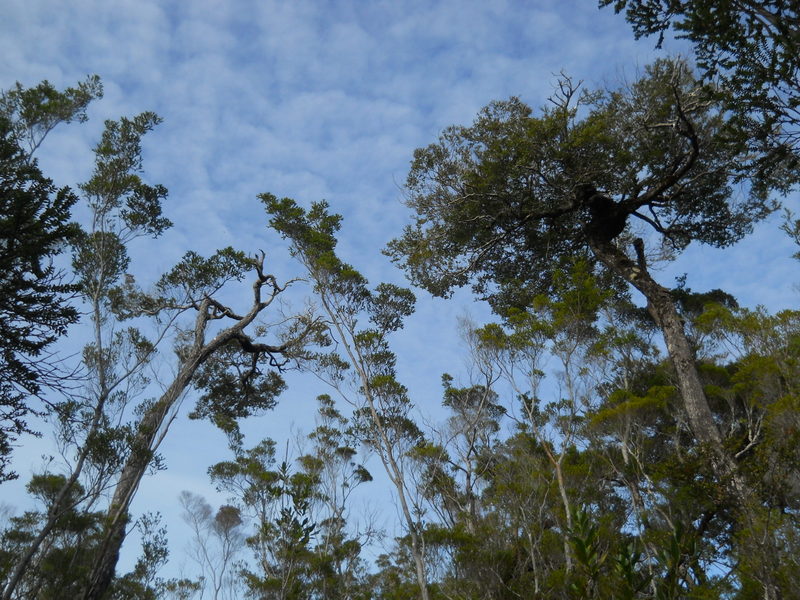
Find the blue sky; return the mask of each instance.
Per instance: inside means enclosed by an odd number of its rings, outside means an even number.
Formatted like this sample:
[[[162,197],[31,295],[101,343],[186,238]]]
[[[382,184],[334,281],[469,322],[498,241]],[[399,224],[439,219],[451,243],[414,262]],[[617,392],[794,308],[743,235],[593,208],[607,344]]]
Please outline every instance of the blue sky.
[[[410,216],[402,203],[402,186],[414,148],[431,143],[448,124],[469,124],[482,105],[515,94],[535,107],[544,103],[561,69],[590,86],[615,85],[654,57],[653,40],[635,41],[625,21],[610,10],[599,11],[594,0],[496,1],[462,0],[422,1],[74,0],[4,0],[0,22],[0,86],[33,85],[45,78],[61,88],[97,72],[105,83],[105,97],[90,108],[88,124],[63,126],[51,135],[38,157],[46,173],[62,185],[85,181],[92,167],[91,149],[106,119],[153,109],[165,122],[144,140],[146,180],[166,185],[171,193],[164,212],[177,225],[160,240],[140,242],[133,248],[137,282],[152,281],[189,249],[205,253],[229,244],[249,252],[265,249],[270,269],[284,279],[298,274],[278,237],[268,232],[257,194],[267,191],[305,203],[324,198],[345,217],[340,244],[343,256],[374,281],[402,282],[402,276],[379,252]],[[794,250],[773,219],[759,227],[745,243],[723,252],[694,247],[658,275],[665,284],[686,271],[691,288],[722,287],[749,305],[762,303],[773,309],[797,305],[798,264],[789,258]],[[466,311],[479,320],[486,317],[485,308],[472,302],[467,292],[456,295],[457,302],[434,301],[420,291],[418,311],[397,341],[400,373],[425,413],[440,402],[439,374],[463,370],[455,319]],[[163,447],[170,469],[145,482],[134,509],[159,509],[172,519],[181,489],[211,494],[204,471],[211,462],[224,458],[224,439],[209,427],[180,418]],[[262,436],[283,437],[291,427],[308,430],[315,395],[328,390],[307,378],[295,382],[274,412],[245,426],[254,444]],[[16,467],[24,480],[39,463],[37,458],[21,458]],[[5,502],[22,502],[21,486],[9,486],[0,494]],[[44,442],[28,442],[20,457],[38,457]]]

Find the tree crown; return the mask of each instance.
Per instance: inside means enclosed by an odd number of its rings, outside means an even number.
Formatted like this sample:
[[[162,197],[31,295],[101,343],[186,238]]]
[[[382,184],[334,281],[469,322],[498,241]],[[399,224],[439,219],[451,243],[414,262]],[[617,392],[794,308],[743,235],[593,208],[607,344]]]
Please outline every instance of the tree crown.
[[[471,281],[479,294],[499,299],[505,294],[526,300],[549,289],[552,271],[571,255],[588,256],[591,239],[609,241],[622,234],[634,220],[680,251],[694,240],[719,247],[732,244],[749,232],[752,224],[776,208],[768,194],[785,183],[766,176],[754,176],[744,183],[749,157],[745,133],[728,120],[683,59],[656,61],[636,82],[613,91],[583,92],[568,77],[561,80],[558,92],[538,114],[517,98],[492,103],[481,111],[472,126],[447,127],[438,142],[416,151],[407,182],[408,204],[416,213],[415,223],[389,245],[387,253],[409,273],[413,281],[437,295],[446,296],[455,288]]]

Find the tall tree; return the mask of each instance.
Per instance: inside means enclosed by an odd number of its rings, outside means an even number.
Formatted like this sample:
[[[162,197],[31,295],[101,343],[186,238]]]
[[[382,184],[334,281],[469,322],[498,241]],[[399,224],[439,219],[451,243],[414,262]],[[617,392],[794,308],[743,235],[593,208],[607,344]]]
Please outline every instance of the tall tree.
[[[18,554],[4,584],[2,598],[11,598],[29,566],[49,540],[64,512],[74,509],[74,488],[83,482],[82,510],[96,510],[110,487],[114,492],[101,522],[102,531],[82,584],[81,598],[101,598],[109,588],[130,521],[129,509],[147,468],[158,464],[157,448],[166,434],[186,391],[194,385],[203,390],[193,416],[210,419],[231,436],[237,436],[236,419],[273,406],[284,385],[279,369],[317,327],[311,319],[282,319],[286,326],[275,344],[264,343],[255,321],[285,288],[264,270],[264,256],[251,257],[227,247],[207,259],[191,251],[148,292],[139,287],[129,269],[128,243],[141,236],[157,237],[172,224],[162,214],[162,203],[168,193],[163,186],[146,184],[142,178],[142,137],[161,121],[154,113],[143,113],[133,118],[109,121],[95,151],[95,169],[90,179],[80,187],[89,210],[90,221],[74,242],[73,267],[81,298],[89,314],[91,340],[80,357],[87,380],[56,405],[60,437],[70,469],[31,542]],[[161,345],[173,340],[178,365],[155,399],[140,399],[153,380],[146,370],[153,366]],[[242,313],[217,300],[225,284],[242,280],[250,273],[253,277],[251,305]]]
[[[317,484],[315,477],[293,467],[287,457],[277,465],[274,440],[266,439],[250,449],[237,448],[234,460],[218,463],[210,468],[209,472],[218,489],[234,494],[234,500],[254,522],[255,532],[245,540],[255,560],[253,565],[243,563],[240,575],[249,594],[254,597],[270,597],[279,600],[292,600],[310,596],[310,562],[313,553],[311,547],[319,524],[312,518],[311,509]]]
[[[563,508],[564,531],[571,531],[573,513],[565,476],[565,465],[574,449],[585,409],[590,404],[593,388],[585,374],[589,361],[587,357],[597,340],[598,333],[594,326],[599,309],[607,302],[611,292],[599,288],[597,282],[588,272],[586,263],[580,260],[570,268],[554,270],[550,297],[536,297],[529,310],[510,310],[506,321],[511,331],[507,333],[500,325],[491,324],[475,332],[481,358],[495,367],[521,401],[522,425],[536,441],[552,466]],[[555,358],[560,368],[558,383],[561,393],[553,402],[542,402],[540,397],[541,383],[544,376],[542,360],[547,355]],[[567,572],[573,569],[566,536],[564,540]]]
[[[319,355],[314,369],[356,408],[355,417],[360,424],[361,439],[379,458],[394,488],[406,532],[411,541],[411,550],[420,598],[426,600],[430,598],[421,515],[408,470],[411,453],[425,438],[411,416],[412,404],[405,387],[396,378],[396,358],[389,345],[388,336],[403,327],[403,319],[413,312],[415,297],[409,290],[383,282],[371,290],[365,277],[352,266],[342,261],[336,254],[337,234],[342,217],[329,213],[326,202],[314,203],[308,211],[289,198],[279,199],[271,194],[262,194],[261,198],[270,218],[269,224],[291,243],[292,252],[305,267],[311,280],[323,314],[329,324],[330,336],[342,350],[343,356],[333,353]]]
[[[239,509],[231,505],[223,505],[215,512],[202,496],[184,490],[178,498],[183,509],[182,518],[190,526],[192,533],[189,551],[189,557],[200,569],[199,583],[201,587],[201,599],[207,589],[212,600],[230,600],[237,597],[239,582],[234,571],[235,567],[234,561],[245,545],[244,525]]]
[[[632,238],[633,221],[650,231],[650,239],[676,252],[694,241],[725,248],[749,232],[753,223],[774,209],[768,193],[787,182],[770,179],[766,173],[757,174],[744,186],[737,186],[743,162],[750,157],[746,134],[727,120],[684,62],[661,60],[646,68],[642,78],[617,91],[579,94],[570,80],[562,80],[559,92],[539,116],[517,99],[492,103],[481,112],[472,127],[448,127],[436,143],[416,151],[407,183],[408,205],[416,211],[416,223],[390,244],[389,253],[417,283],[437,295],[447,296],[454,287],[470,282],[503,315],[511,307],[526,307],[536,294],[547,294],[552,290],[554,269],[570,256],[582,256],[593,265],[630,284],[646,297],[649,311],[663,333],[689,423],[698,442],[709,447],[714,465],[741,507],[749,503],[749,493],[723,443],[694,364],[694,355],[671,293],[649,274],[643,238]]]
[[[340,413],[328,395],[318,396],[317,425],[307,438],[312,442],[309,451],[298,459],[304,473],[316,483],[315,501],[312,510],[317,524],[317,542],[314,547],[311,568],[311,587],[314,595],[322,599],[335,599],[350,600],[361,596],[366,565],[361,556],[362,548],[376,535],[372,522],[354,523],[351,497],[361,484],[371,481],[373,477],[362,463],[365,457],[358,457],[359,442],[358,433],[351,422]]]
[[[250,450],[234,446],[235,458],[212,466],[208,471],[219,490],[232,493],[235,504],[256,528],[246,541],[256,560],[241,562],[240,579],[253,597],[265,596],[288,600],[292,598],[351,599],[362,597],[366,565],[361,556],[362,548],[374,534],[370,524],[360,526],[352,520],[351,494],[363,483],[371,480],[371,476],[364,466],[355,460],[358,442],[352,427],[336,409],[330,396],[319,396],[318,425],[307,438],[313,444],[309,452],[290,462],[287,448],[284,460],[277,465],[274,441],[266,439]]]
[[[194,415],[210,418],[227,432],[235,432],[237,419],[274,406],[276,397],[285,387],[282,379],[274,370],[261,371],[270,363],[277,367],[297,348],[314,325],[295,331],[295,336],[275,344],[263,343],[245,331],[283,289],[274,278],[263,271],[263,257],[253,260],[227,248],[208,260],[190,253],[185,260],[162,279],[164,295],[165,308],[180,312],[192,310],[196,313],[195,324],[178,349],[179,363],[177,372],[158,399],[143,406],[141,419],[136,423],[130,444],[130,454],[122,466],[107,513],[105,538],[98,552],[84,598],[100,599],[110,584],[126,533],[130,506],[142,478],[153,461],[156,451],[174,418],[174,410],[186,391],[198,382],[205,389]],[[213,294],[231,279],[240,280],[250,268],[255,272],[251,305],[246,312],[240,313],[214,299]],[[209,331],[212,322],[223,319],[229,320],[230,324],[216,331]],[[205,367],[201,377],[194,379],[201,367]]]
[[[25,88],[19,83],[11,90],[0,94],[0,274],[0,441],[0,482],[15,476],[8,468],[11,444],[17,435],[28,430],[25,417],[32,412],[40,412],[31,402],[31,397],[39,395],[45,387],[59,384],[58,362],[46,353],[51,344],[78,320],[78,312],[68,301],[77,289],[52,261],[78,236],[79,229],[70,219],[71,209],[77,198],[68,187],[57,188],[41,171],[33,154],[50,131],[58,124],[86,120],[86,109],[90,101],[103,95],[99,79],[95,76],[73,88],[59,91],[46,81],[32,88]]]
[[[55,405],[62,442],[75,455],[69,474],[49,504],[46,517],[30,544],[18,558],[3,591],[3,598],[11,598],[17,584],[65,511],[74,509],[73,487],[79,484],[87,469],[94,467],[100,472],[81,499],[97,498],[124,457],[124,443],[108,452],[111,440],[122,441],[122,431],[114,426],[114,412],[122,410],[131,398],[133,389],[142,386],[141,372],[153,354],[154,347],[137,329],[116,332],[109,301],[109,294],[129,266],[126,244],[141,235],[158,235],[171,224],[161,216],[161,202],[167,192],[163,187],[145,185],[136,173],[141,167],[141,137],[158,123],[158,117],[152,113],[144,113],[134,118],[107,122],[102,141],[96,149],[98,163],[92,185],[96,188],[104,187],[103,202],[98,196],[88,202],[93,218],[86,231],[82,230],[73,243],[73,266],[80,296],[88,308],[92,339],[82,356],[87,378],[84,388],[73,390],[66,400]],[[122,457],[113,456],[121,450]],[[92,189],[87,183],[83,188]],[[126,386],[126,393],[119,393]]]

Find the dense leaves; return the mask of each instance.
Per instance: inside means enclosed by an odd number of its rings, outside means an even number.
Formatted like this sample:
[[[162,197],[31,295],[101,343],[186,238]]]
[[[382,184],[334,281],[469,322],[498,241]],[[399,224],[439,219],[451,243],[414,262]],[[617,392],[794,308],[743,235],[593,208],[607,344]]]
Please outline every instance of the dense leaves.
[[[72,280],[54,261],[79,235],[79,227],[70,221],[72,208],[78,198],[68,187],[57,188],[54,183],[43,175],[33,154],[50,131],[60,123],[86,120],[86,108],[90,101],[102,95],[102,88],[96,76],[74,88],[59,91],[46,81],[36,87],[27,89],[20,85],[0,95],[0,272],[0,412],[0,482],[15,475],[7,467],[10,445],[17,435],[27,430],[25,416],[32,412],[41,412],[30,398],[49,386],[58,386],[63,373],[58,371],[58,362],[48,356],[48,347],[78,319],[78,310],[68,302],[77,289]]]
[[[73,369],[83,377],[49,405],[65,464],[51,464],[43,476],[53,483],[46,506],[8,560],[2,581],[2,599],[24,597],[36,582],[36,567],[49,554],[66,514],[90,519],[94,528],[91,548],[82,551],[80,570],[72,571],[68,596],[97,600],[114,593],[120,598],[150,598],[168,590],[166,581],[156,585],[155,569],[165,562],[165,534],[151,522],[139,520],[144,535],[153,538],[144,546],[144,561],[125,577],[114,574],[122,545],[136,518],[128,510],[145,473],[165,467],[157,450],[175,416],[184,392],[193,386],[204,390],[193,416],[211,419],[236,440],[238,419],[272,407],[285,384],[277,373],[319,328],[309,316],[282,317],[282,331],[253,325],[255,320],[285,288],[264,270],[264,255],[252,257],[228,247],[207,258],[190,251],[148,291],[137,284],[127,246],[138,237],[157,238],[173,224],[161,212],[168,193],[163,186],[144,181],[141,139],[161,121],[153,112],[106,122],[100,142],[94,147],[95,163],[90,179],[78,187],[89,216],[82,229],[66,220],[77,197],[67,190],[59,191],[39,173],[35,161],[19,149],[17,139],[26,134],[33,150],[56,122],[84,118],[85,105],[99,89],[94,79],[60,95],[44,82],[30,94],[20,88],[4,96],[3,109],[26,122],[26,127],[4,129],[3,197],[9,212],[2,217],[8,293],[2,300],[16,309],[3,333],[23,342],[4,346],[4,359],[15,371],[2,384],[20,394],[3,403],[11,408],[0,443],[7,450],[6,432],[23,429],[24,395],[38,392],[42,369],[33,370],[26,380],[25,365],[77,318],[77,311],[62,302],[69,291],[84,305],[89,337],[82,352],[73,353]],[[240,312],[215,298],[226,285],[239,282],[250,275],[251,306]],[[72,248],[72,285],[61,285],[59,272],[48,261],[69,242]],[[174,371],[170,373],[160,347],[170,340],[174,345]],[[192,591],[178,581],[169,583],[176,594]],[[278,333],[278,343],[264,343],[266,334]],[[212,326],[223,319],[226,326]]]
[[[660,61],[648,67],[642,78],[625,88],[613,92],[580,93],[569,80],[562,81],[562,92],[538,114],[518,99],[492,103],[482,110],[471,127],[454,126],[445,130],[438,143],[416,151],[408,181],[408,204],[416,212],[416,223],[389,246],[389,253],[417,283],[437,295],[447,295],[454,288],[472,280],[475,290],[501,308],[516,304],[525,305],[533,295],[549,292],[553,268],[568,256],[588,256],[590,240],[612,240],[634,225],[656,231],[673,248],[682,249],[693,240],[724,247],[743,237],[754,223],[775,208],[767,194],[777,181],[753,178],[734,194],[734,184],[742,174],[742,161],[748,151],[743,133],[724,120],[723,115],[683,61]]]
[[[70,220],[70,211],[77,198],[68,188],[57,189],[50,180],[43,176],[35,161],[30,161],[13,139],[10,121],[0,115],[0,270],[3,274],[0,278],[0,355],[0,481],[12,475],[5,467],[10,443],[17,434],[26,431],[25,417],[32,408],[28,397],[39,393],[43,385],[55,382],[54,366],[43,360],[47,349],[78,317],[78,311],[66,301],[77,289],[52,261],[78,233],[78,229]]]
[[[550,104],[536,112],[517,98],[491,103],[469,127],[448,127],[436,143],[416,151],[405,189],[417,219],[387,250],[417,284],[444,298],[467,283],[496,310],[499,323],[461,323],[471,362],[461,379],[445,374],[438,420],[401,381],[393,336],[415,312],[413,291],[386,282],[374,286],[336,251],[342,218],[323,201],[304,208],[292,199],[262,194],[269,221],[302,267],[310,296],[301,312],[283,310],[279,322],[258,322],[286,287],[265,270],[265,257],[225,247],[206,257],[190,250],[148,289],[138,284],[129,244],[139,237],[157,238],[172,225],[162,212],[167,190],[143,177],[142,138],[161,121],[153,112],[106,122],[90,179],[78,187],[89,216],[82,229],[69,221],[78,196],[45,178],[32,155],[57,123],[85,120],[87,104],[102,92],[97,77],[59,93],[47,81],[28,90],[19,86],[0,97],[0,376],[0,479],[10,476],[5,462],[10,440],[25,430],[31,397],[53,388],[54,363],[40,360],[79,315],[67,300],[84,303],[88,339],[73,363],[84,379],[49,405],[61,455],[32,476],[27,490],[38,506],[7,518],[0,533],[2,600],[75,597],[85,600],[139,600],[204,598],[494,600],[518,598],[658,600],[692,598],[739,600],[792,598],[800,587],[800,313],[743,308],[725,290],[668,289],[655,281],[649,267],[697,242],[724,248],[744,237],[797,181],[797,36],[783,21],[796,17],[796,7],[782,2],[619,2],[638,35],[662,33],[671,26],[695,44],[701,76],[683,59],[658,60],[620,89],[589,91],[563,77]],[[189,391],[197,398],[189,418],[210,420],[227,435],[232,456],[208,469],[212,481],[227,498],[216,508],[194,492],[180,494],[190,531],[193,579],[163,580],[158,573],[168,560],[167,531],[155,514],[134,515],[132,501],[145,474],[167,468],[158,450]],[[250,446],[239,421],[274,407],[290,366],[315,374],[345,402],[321,394],[314,430],[282,448],[269,438]],[[400,525],[387,529],[363,503],[361,486],[379,487],[381,479],[395,503]],[[121,548],[134,527],[141,537],[141,554],[129,573],[117,571]],[[72,248],[72,274],[59,271],[59,252]],[[787,211],[783,229],[798,240],[797,218]],[[627,286],[643,292],[647,306],[636,306]],[[369,457],[383,468],[375,483]]]
[[[666,32],[673,29],[677,37],[687,39],[692,43],[698,67],[706,78],[716,84],[718,95],[733,112],[738,122],[747,128],[751,136],[750,143],[754,146],[769,149],[768,160],[760,162],[759,168],[795,168],[800,150],[800,38],[794,25],[800,18],[800,8],[793,0],[747,0],[743,1],[719,0],[686,1],[664,0],[649,1],[635,0],[600,0],[600,6],[613,5],[616,12],[624,12],[637,37],[657,34],[659,46]]]

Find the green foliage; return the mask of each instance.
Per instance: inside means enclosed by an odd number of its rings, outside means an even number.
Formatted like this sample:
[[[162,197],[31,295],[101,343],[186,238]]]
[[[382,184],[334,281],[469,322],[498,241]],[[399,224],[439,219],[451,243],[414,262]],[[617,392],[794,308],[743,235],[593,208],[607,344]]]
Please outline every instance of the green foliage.
[[[789,0],[764,0],[757,2],[741,2],[710,0],[687,2],[628,0],[599,0],[600,7],[613,4],[615,12],[624,12],[637,38],[657,34],[659,47],[667,30],[674,30],[678,38],[687,39],[692,43],[697,63],[705,78],[717,83],[717,94],[725,100],[727,108],[733,111],[738,121],[747,127],[751,134],[753,144],[769,147],[774,155],[761,168],[793,167],[797,162],[800,139],[798,135],[798,120],[800,60],[800,45],[793,25],[800,17],[797,4]]]
[[[67,302],[77,289],[53,262],[78,235],[79,229],[70,219],[71,210],[77,199],[69,188],[57,188],[41,171],[33,154],[50,131],[60,123],[86,119],[86,107],[91,100],[101,95],[100,79],[93,77],[78,86],[60,92],[46,81],[33,88],[24,88],[18,83],[15,88],[0,95],[0,270],[4,274],[0,283],[0,375],[0,481],[16,476],[7,467],[11,444],[18,434],[28,431],[25,416],[39,411],[29,402],[29,397],[39,394],[43,387],[60,385],[57,364],[47,356],[47,348],[78,319],[78,311]]]
[[[627,390],[617,390],[608,397],[608,407],[599,410],[592,416],[592,424],[597,427],[608,421],[631,416],[635,419],[641,419],[645,411],[655,411],[660,412],[667,409],[669,400],[674,397],[675,389],[671,386],[655,386],[648,389],[645,395],[639,397]]]
[[[402,325],[402,319],[413,312],[415,297],[409,290],[385,283],[379,284],[373,292],[368,289],[366,279],[350,265],[341,261],[335,254],[336,234],[340,228],[341,216],[329,214],[326,201],[313,203],[307,212],[289,198],[278,199],[270,194],[262,194],[260,197],[270,218],[269,225],[285,238],[290,240],[293,254],[308,268],[318,292],[328,295],[335,304],[331,307],[348,320],[353,320],[359,312],[364,311],[380,335],[399,329]]]
[[[18,586],[18,597],[32,597],[53,600],[76,596],[88,569],[93,551],[100,539],[102,513],[83,511],[80,506],[85,497],[85,489],[77,483],[70,490],[70,494],[66,501],[71,508],[61,513],[55,524],[50,544],[40,555],[37,568],[29,570]],[[11,518],[9,524],[0,538],[0,580],[6,581],[15,563],[16,556],[25,550],[34,537],[65,483],[65,478],[60,475],[46,473],[33,476],[26,489],[41,505],[41,510],[26,511],[23,515]]]
[[[228,435],[233,443],[240,438],[237,420],[253,415],[259,414],[274,407],[277,401],[277,396],[286,389],[286,384],[280,374],[273,370],[263,371],[256,354],[243,353],[238,342],[231,342],[204,362],[197,372],[194,384],[201,393],[194,409],[188,416],[192,419],[208,419]]]
[[[161,121],[154,113],[145,112],[131,120],[124,117],[117,121],[106,120],[101,140],[95,148],[95,168],[89,180],[80,187],[92,212],[92,228],[80,236],[74,245],[73,268],[85,295],[89,301],[111,306],[124,313],[119,307],[120,293],[115,286],[127,269],[130,261],[127,252],[127,244],[136,237],[145,236],[157,237],[173,224],[161,215],[162,203],[167,195],[167,189],[160,185],[151,186],[143,182],[139,174],[142,170],[141,139]]]
[[[255,532],[245,541],[255,557],[255,566],[243,566],[241,577],[252,596],[264,595],[285,599],[314,597],[327,598],[354,597],[361,593],[364,574],[360,533],[351,531],[351,524],[347,522],[350,495],[356,487],[372,479],[365,467],[353,460],[357,450],[351,446],[357,442],[354,432],[335,408],[329,397],[320,396],[319,424],[307,438],[313,443],[312,452],[298,457],[296,468],[286,460],[278,463],[275,456],[275,442],[266,439],[250,450],[239,449],[235,460],[219,463],[208,471],[220,489],[231,492],[254,522]]]
[[[96,159],[94,172],[89,180],[80,186],[97,218],[101,223],[114,214],[117,220],[116,234],[124,240],[132,232],[157,237],[173,224],[161,214],[162,203],[168,192],[162,185],[151,186],[144,183],[138,174],[142,169],[142,157],[141,138],[162,121],[153,112],[144,112],[131,119],[123,117],[117,121],[107,121],[100,141],[94,149]]]
[[[168,192],[163,186],[146,183],[142,175],[142,138],[161,121],[154,113],[146,112],[135,117],[107,121],[100,141],[94,149],[95,165],[90,179],[79,187],[90,209],[90,226],[73,236],[73,269],[78,291],[87,305],[92,338],[81,355],[88,384],[56,405],[60,440],[66,452],[74,452],[70,476],[64,479],[50,510],[39,523],[39,531],[17,555],[8,583],[4,583],[3,598],[11,598],[20,580],[50,542],[58,515],[83,508],[65,505],[72,488],[84,480],[92,482],[83,506],[93,506],[107,489],[114,489],[103,524],[102,539],[82,574],[81,597],[99,598],[108,592],[130,517],[127,511],[147,468],[164,468],[156,449],[168,428],[183,392],[194,383],[203,391],[192,417],[211,419],[231,436],[232,443],[242,445],[236,420],[271,407],[285,386],[280,374],[262,368],[266,364],[279,370],[289,354],[295,353],[321,329],[311,316],[288,320],[277,345],[261,343],[245,330],[284,288],[263,271],[264,256],[249,257],[231,248],[223,248],[207,258],[188,251],[179,264],[160,278],[149,292],[139,287],[129,270],[128,244],[139,236],[158,237],[172,224],[161,213]],[[175,340],[179,370],[157,399],[140,399],[151,380],[146,367],[153,366],[159,343],[169,339]],[[213,297],[228,281],[241,281],[248,272],[254,275],[252,306],[242,316]],[[140,570],[118,579],[118,597],[154,597],[166,591],[165,583],[156,587],[151,571]],[[209,323],[222,319],[233,320],[233,325],[217,330],[210,340],[206,339]],[[148,316],[152,340],[133,325],[122,329],[120,322],[127,319],[140,326]],[[181,315],[189,310],[195,312],[194,327],[179,329]],[[175,582],[174,593],[183,594],[192,587]],[[268,328],[262,325],[255,333],[261,336]],[[151,555],[148,565],[162,560]]]
[[[255,266],[254,260],[245,254],[230,247],[226,247],[217,251],[210,258],[205,258],[192,251],[187,252],[179,263],[161,277],[156,285],[156,289],[159,293],[174,297],[173,302],[184,302],[188,299],[198,302],[205,296],[211,296],[222,288],[230,280],[241,281]]]
[[[81,236],[76,243],[73,258],[73,269],[79,278],[81,287],[89,297],[104,297],[110,292],[111,288],[125,272],[130,262],[125,244],[116,233],[105,231],[94,231]]]
[[[169,553],[166,527],[160,525],[162,516],[158,513],[146,513],[139,518],[136,524],[142,538],[142,551],[131,572],[121,576],[115,581],[109,597],[115,600],[156,600],[162,597],[167,586],[167,582],[157,576],[158,572],[167,562]]]
[[[599,586],[601,582],[601,574],[608,555],[608,551],[603,549],[599,536],[598,527],[590,522],[590,517],[585,511],[577,510],[573,516],[573,526],[569,534],[569,540],[572,552],[581,571],[579,576],[575,577],[578,581],[571,581],[570,586],[578,598],[591,598],[600,597]]]
[[[336,241],[335,234],[340,226],[340,216],[328,214],[326,202],[313,203],[307,212],[289,198],[280,199],[264,193],[261,198],[270,217],[270,226],[291,242],[292,252],[307,268],[330,321],[331,335],[345,347],[348,361],[335,354],[322,354],[317,357],[319,366],[323,367],[334,386],[345,380],[344,371],[352,366],[359,378],[359,391],[365,402],[353,413],[360,436],[389,463],[400,459],[407,450],[417,444],[422,436],[418,427],[408,416],[411,406],[406,387],[396,380],[396,358],[389,346],[387,335],[403,327],[401,322],[413,312],[415,297],[409,290],[383,283],[370,290],[366,279],[350,265],[341,261],[335,253]],[[367,321],[372,327],[359,326],[359,319]]]
[[[757,6],[618,1],[641,33],[654,33],[674,24],[699,46],[705,75],[719,75],[723,88],[704,86],[682,60],[659,61],[625,89],[582,93],[566,78],[550,106],[536,112],[516,98],[486,106],[471,126],[447,128],[437,143],[416,152],[407,184],[417,221],[388,251],[423,286],[442,297],[470,281],[503,319],[468,333],[478,378],[463,386],[443,375],[445,422],[431,425],[429,436],[415,420],[409,390],[397,379],[397,359],[388,340],[415,308],[412,291],[389,284],[374,285],[336,254],[341,219],[322,201],[305,210],[290,199],[261,195],[271,226],[287,239],[314,286],[318,305],[287,327],[278,346],[257,343],[243,331],[282,289],[263,269],[263,260],[226,247],[207,258],[190,251],[147,292],[129,274],[128,242],[139,236],[157,237],[171,224],[161,213],[167,190],[142,180],[141,138],[160,122],[153,113],[106,123],[91,179],[80,188],[92,209],[93,227],[84,233],[67,221],[76,196],[42,176],[31,154],[56,123],[85,119],[87,102],[100,94],[99,79],[59,93],[46,82],[31,90],[18,87],[0,98],[2,200],[0,260],[5,272],[0,324],[24,322],[0,358],[9,436],[24,430],[25,403],[14,403],[48,383],[44,372],[24,371],[78,315],[64,300],[74,291],[86,298],[97,334],[81,356],[92,385],[57,405],[59,431],[66,448],[77,448],[74,478],[46,472],[33,478],[27,489],[41,507],[11,518],[0,536],[0,580],[5,584],[29,548],[34,550],[13,597],[49,598],[78,597],[102,554],[111,519],[94,508],[117,475],[160,464],[153,442],[172,406],[163,398],[131,403],[151,382],[143,369],[155,358],[158,343],[133,326],[145,315],[164,333],[183,311],[196,310],[197,325],[174,336],[183,392],[190,381],[200,393],[191,418],[208,418],[229,435],[233,457],[208,469],[213,482],[233,498],[216,512],[202,499],[194,505],[197,533],[248,548],[252,556],[235,567],[238,581],[253,598],[510,599],[514,598],[735,599],[793,597],[798,587],[800,544],[800,313],[742,309],[724,290],[696,293],[681,282],[671,294],[690,339],[702,392],[737,469],[720,474],[712,449],[694,441],[676,382],[681,374],[653,347],[654,317],[631,303],[613,265],[596,250],[602,243],[623,252],[638,221],[678,251],[694,240],[722,247],[734,243],[774,207],[768,193],[787,190],[797,178],[782,171],[785,155],[751,133],[768,124],[787,143],[774,102],[797,69],[783,25],[748,22]],[[331,383],[353,406],[352,416],[343,416],[330,396],[319,396],[318,421],[301,456],[280,458],[271,439],[246,449],[237,420],[272,407],[285,384],[279,372],[289,356]],[[142,554],[131,572],[115,576],[104,597],[125,600],[204,595],[210,579],[163,581],[157,571],[167,560],[166,531],[152,514],[135,521],[142,534]],[[372,479],[363,450],[375,452],[395,489],[404,530],[368,570],[365,550],[377,535],[352,519],[352,492]],[[227,282],[241,280],[255,272],[254,308],[243,316],[214,298]],[[77,286],[66,285],[50,262],[70,243]],[[766,96],[748,89],[738,104],[726,95],[745,73],[762,80]],[[746,521],[730,490],[733,478],[753,491]],[[228,319],[236,325],[215,328],[220,345],[209,351],[206,324]],[[7,298],[20,298],[30,312],[6,318]],[[136,478],[116,515],[124,531]],[[767,2],[759,15],[785,9],[780,2]],[[787,214],[786,232],[797,238],[794,218]],[[311,338],[320,348],[311,353],[300,347]],[[635,266],[647,270],[641,244]],[[753,37],[727,31],[736,23]],[[219,573],[230,573],[230,552]],[[0,436],[0,457],[10,438]]]
[[[786,181],[753,176],[741,194],[733,194],[748,150],[743,132],[729,123],[684,62],[661,60],[646,68],[642,78],[617,91],[579,94],[570,80],[562,81],[562,92],[537,114],[516,98],[486,106],[470,127],[454,126],[445,130],[437,143],[416,151],[407,182],[408,204],[416,212],[416,222],[388,246],[388,253],[415,282],[436,295],[446,296],[455,288],[471,281],[476,292],[489,299],[502,314],[510,307],[525,307],[538,295],[553,291],[553,273],[568,259],[595,260],[588,249],[592,240],[616,238],[633,219],[655,230],[678,250],[693,241],[724,247],[743,237],[754,223],[775,208],[767,198],[769,190]]]
[[[11,132],[15,142],[20,146],[27,145],[25,152],[29,158],[38,148],[46,136],[60,123],[69,123],[73,121],[84,122],[88,119],[86,109],[91,102],[102,97],[103,91],[101,80],[97,75],[92,75],[75,87],[59,91],[46,80],[31,88],[25,88],[18,82],[13,89],[0,93],[0,114],[12,124]]]

